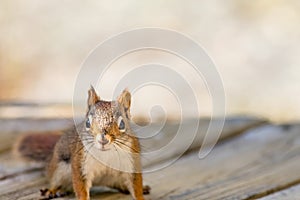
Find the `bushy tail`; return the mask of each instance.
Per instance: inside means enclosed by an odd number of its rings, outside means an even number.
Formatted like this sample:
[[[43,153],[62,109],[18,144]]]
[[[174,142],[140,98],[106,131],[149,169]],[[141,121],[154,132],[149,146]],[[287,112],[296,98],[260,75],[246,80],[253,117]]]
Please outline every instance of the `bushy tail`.
[[[46,162],[51,155],[52,155],[55,145],[63,133],[59,132],[48,132],[46,133],[28,133],[23,135],[19,137],[14,147],[14,152],[16,156],[25,159],[29,161],[44,162]]]

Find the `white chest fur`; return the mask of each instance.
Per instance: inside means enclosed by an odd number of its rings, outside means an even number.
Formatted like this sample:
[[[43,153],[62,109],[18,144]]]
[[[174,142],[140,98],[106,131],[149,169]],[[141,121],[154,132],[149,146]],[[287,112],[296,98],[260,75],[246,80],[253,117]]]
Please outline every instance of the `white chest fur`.
[[[92,148],[86,155],[85,159],[82,162],[86,162],[82,165],[85,166],[82,173],[86,176],[87,180],[91,180],[91,186],[94,185],[106,186],[110,187],[119,186],[126,183],[130,178],[136,167],[134,165],[135,163],[132,155],[125,151],[118,151],[118,149],[112,148],[107,151],[102,151],[96,148]]]

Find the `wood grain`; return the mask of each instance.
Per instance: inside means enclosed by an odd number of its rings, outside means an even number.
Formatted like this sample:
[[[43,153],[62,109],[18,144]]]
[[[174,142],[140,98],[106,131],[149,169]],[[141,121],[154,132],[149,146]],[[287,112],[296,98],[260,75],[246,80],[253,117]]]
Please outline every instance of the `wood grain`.
[[[28,132],[42,132],[47,133],[47,131],[60,130],[64,129],[73,125],[74,123],[73,119],[71,118],[60,119],[58,118],[51,119],[47,118],[26,118],[8,119],[0,118],[0,153],[10,149],[17,137],[21,134]],[[146,141],[142,144],[147,148],[150,146],[155,147],[158,145],[157,140],[159,140],[161,145],[173,138],[178,128],[179,124],[178,122],[168,122],[164,124],[153,123],[146,127],[141,129],[136,126],[135,127],[139,135],[144,136],[146,135],[143,131],[147,130],[148,134],[152,134],[154,132],[158,131],[162,134],[157,134],[156,137],[152,137],[151,140]],[[225,138],[239,133],[247,129],[261,124],[266,123],[266,121],[262,119],[251,117],[232,117],[227,119],[226,119],[221,137]],[[209,119],[204,118],[199,121],[199,129],[197,135],[194,142],[191,146],[192,149],[200,146],[199,142],[202,143],[204,137],[210,122]],[[189,131],[190,129],[189,124],[194,124],[193,120],[188,120],[181,123],[185,126],[185,130]],[[212,122],[212,128],[216,123],[220,123],[221,119],[213,119]],[[215,129],[211,128],[210,134],[217,134]],[[182,149],[178,151],[182,152]]]
[[[259,199],[260,200],[295,200],[300,199],[300,185],[296,185],[296,186],[291,187],[287,189],[281,191]]]
[[[33,196],[38,195],[38,188],[47,186],[45,184],[38,187],[30,182],[34,181],[38,182],[41,181],[41,182],[45,181],[43,177],[35,176],[39,173],[41,173],[41,166],[33,163],[25,163],[22,161],[13,159],[9,151],[4,153],[0,154],[0,187],[3,186],[0,194],[5,195],[2,197],[12,198],[11,194],[16,198],[28,198],[29,199]],[[0,134],[1,138],[0,149],[10,148],[13,142],[17,136],[23,133],[33,131],[48,131],[65,128],[70,125],[70,120],[54,119],[2,119],[0,122],[0,127],[5,131]],[[221,135],[221,140],[239,134],[252,127],[258,126],[266,122],[260,119],[247,117],[241,118],[234,117],[226,119],[223,131]],[[159,124],[151,124],[148,130],[160,130],[163,134],[159,137],[159,141],[155,138],[147,142],[147,145],[157,146],[167,142],[172,139],[178,127],[178,123],[172,122],[173,123],[168,122],[162,126]],[[190,150],[200,147],[209,125],[209,119],[201,119],[199,125],[199,130],[194,141],[191,146]],[[145,165],[153,165],[169,159],[183,152],[180,146],[174,146],[172,154],[166,154],[165,157],[153,158],[150,163],[146,163]],[[120,199],[125,197],[123,195],[118,193],[114,195],[109,194],[114,191],[107,191],[104,193],[100,190],[102,196],[106,196],[105,198],[117,198],[121,195]],[[188,131],[189,125],[194,122],[188,121],[187,120],[184,124]],[[219,123],[219,119],[214,119],[211,124]],[[98,193],[100,192],[96,189],[94,193]],[[212,129],[211,134],[214,134],[214,129]],[[15,192],[20,190],[21,188],[22,192]],[[35,194],[31,193],[35,190]]]
[[[199,160],[196,152],[183,157],[170,167],[145,176],[154,189],[152,194],[154,199],[170,199],[174,200],[195,199],[254,199],[262,196],[267,195],[280,189],[287,185],[300,181],[300,125],[289,126],[288,130],[285,126],[279,126],[270,125],[251,130],[247,133],[217,146],[206,159]]]
[[[228,139],[219,143],[207,157],[200,160],[198,157],[198,152],[197,148],[193,148],[186,154],[170,166],[144,175],[145,182],[152,187],[151,195],[147,196],[147,200],[168,199],[176,200],[195,199],[252,199],[272,197],[279,199],[286,193],[293,195],[298,195],[299,186],[290,191],[291,187],[300,183],[300,125],[296,124],[288,125],[257,125],[251,128],[244,129],[244,133],[239,127],[240,134],[235,137],[230,137],[233,129],[229,128]],[[0,180],[0,199],[37,199],[39,195],[38,189],[47,186],[46,180],[41,176],[41,171],[33,171],[18,174],[7,179]],[[112,200],[121,199],[131,199],[130,196],[121,194],[115,191],[101,188],[94,188],[92,192],[92,199]],[[9,155],[6,153],[7,159],[4,164],[1,160],[0,169],[5,171],[8,166],[13,166],[17,164],[8,165]],[[152,169],[161,167],[168,159],[164,159],[155,164],[149,165]],[[60,199],[74,199],[74,195],[69,197]],[[286,199],[293,199],[292,195]]]

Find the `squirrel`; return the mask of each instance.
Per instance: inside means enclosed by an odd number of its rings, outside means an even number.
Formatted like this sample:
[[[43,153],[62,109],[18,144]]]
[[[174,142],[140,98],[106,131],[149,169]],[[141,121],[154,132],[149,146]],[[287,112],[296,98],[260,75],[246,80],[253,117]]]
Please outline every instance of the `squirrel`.
[[[26,134],[19,139],[15,146],[15,151],[17,155],[28,160],[40,161],[46,165],[46,174],[50,184],[49,189],[41,189],[41,195],[48,199],[65,196],[74,191],[78,200],[90,200],[89,190],[93,186],[105,186],[116,189],[123,193],[131,194],[132,198],[136,200],[144,200],[143,194],[149,194],[150,190],[150,186],[143,186],[142,173],[140,157],[141,152],[138,139],[134,134],[130,127],[130,116],[131,94],[126,88],[115,101],[107,101],[101,100],[92,85],[88,92],[87,109],[85,121],[76,126],[69,128],[58,133],[40,134],[42,133],[30,133]]]

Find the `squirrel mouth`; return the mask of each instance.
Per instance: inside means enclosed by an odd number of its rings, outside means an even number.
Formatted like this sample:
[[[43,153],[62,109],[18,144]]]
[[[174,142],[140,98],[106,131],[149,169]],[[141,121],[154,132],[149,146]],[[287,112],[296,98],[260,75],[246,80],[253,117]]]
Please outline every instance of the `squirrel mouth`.
[[[106,140],[99,140],[98,142],[103,146],[104,146],[110,141]]]
[[[108,151],[109,149],[107,143],[108,145],[108,141],[106,140],[102,141],[98,141],[98,142],[100,145],[99,144],[100,148],[98,148],[102,151]]]

